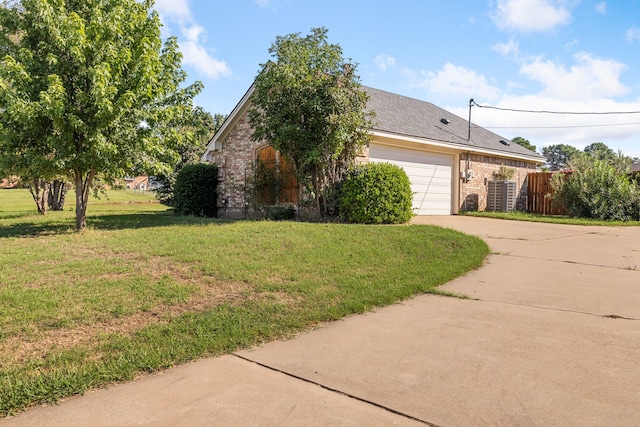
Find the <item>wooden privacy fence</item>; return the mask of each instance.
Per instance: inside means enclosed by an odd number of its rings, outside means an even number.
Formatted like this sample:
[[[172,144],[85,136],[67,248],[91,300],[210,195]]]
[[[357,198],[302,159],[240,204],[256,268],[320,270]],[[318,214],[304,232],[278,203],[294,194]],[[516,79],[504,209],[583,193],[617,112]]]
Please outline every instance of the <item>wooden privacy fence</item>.
[[[551,184],[552,176],[556,173],[565,173],[563,172],[537,172],[528,174],[528,198],[527,202],[528,210],[531,213],[546,215],[565,215],[565,210],[564,206],[552,206],[552,200],[550,196],[554,193]]]

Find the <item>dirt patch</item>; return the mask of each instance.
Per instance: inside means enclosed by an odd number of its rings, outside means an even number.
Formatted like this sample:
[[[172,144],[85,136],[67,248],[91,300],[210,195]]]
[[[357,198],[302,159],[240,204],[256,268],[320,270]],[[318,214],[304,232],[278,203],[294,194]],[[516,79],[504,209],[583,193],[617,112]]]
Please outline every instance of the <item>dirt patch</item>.
[[[236,304],[243,300],[241,295],[243,291],[249,290],[252,286],[244,283],[216,283],[218,284],[200,286],[198,291],[193,294],[186,303],[173,305],[162,304],[145,311],[126,316],[112,318],[106,321],[68,328],[49,330],[38,334],[32,339],[26,339],[20,336],[12,337],[0,344],[0,354],[5,355],[0,360],[0,370],[12,365],[23,363],[29,360],[42,358],[52,351],[90,344],[103,334],[118,334],[128,336],[145,327],[152,324],[166,324],[172,319],[189,312],[201,312],[223,303]]]
[[[220,281],[202,274],[188,265],[177,263],[168,258],[155,257],[151,259],[145,255],[145,262],[140,264],[139,270],[130,274],[143,274],[154,281],[169,276],[179,284],[193,286],[194,290],[185,302],[177,304],[160,304],[144,311],[120,317],[105,313],[105,316],[113,316],[104,321],[67,328],[38,331],[30,337],[20,336],[10,337],[0,344],[0,370],[25,363],[30,360],[41,359],[57,351],[78,346],[89,346],[99,340],[100,336],[112,334],[130,336],[144,327],[154,324],[165,324],[186,313],[203,312],[222,304],[239,305],[248,301],[271,301],[288,305],[297,303],[297,298],[283,292],[255,292],[253,283]]]
[[[173,319],[186,313],[203,312],[222,304],[239,305],[248,301],[265,301],[294,306],[299,300],[287,292],[266,292],[256,291],[257,284],[238,281],[223,281],[203,273],[198,264],[180,262],[170,257],[153,256],[143,252],[116,251],[117,249],[88,245],[65,255],[64,259],[36,260],[34,264],[37,268],[45,270],[54,265],[94,259],[99,259],[107,263],[116,262],[123,268],[112,272],[93,273],[92,279],[108,281],[116,279],[120,281],[142,276],[147,278],[151,284],[169,279],[172,285],[187,286],[190,290],[185,299],[174,302],[170,301],[142,308],[133,314],[121,315],[105,310],[92,318],[64,328],[41,329],[34,323],[23,325],[23,332],[0,341],[0,369],[4,369],[24,363],[30,360],[37,360],[64,349],[95,344],[106,334],[115,334],[130,336],[144,327],[154,324],[165,324]],[[20,286],[33,289],[50,288],[55,289],[59,281],[68,281],[69,277],[62,275],[52,278],[47,274]],[[77,277],[73,279],[82,282],[83,277]]]

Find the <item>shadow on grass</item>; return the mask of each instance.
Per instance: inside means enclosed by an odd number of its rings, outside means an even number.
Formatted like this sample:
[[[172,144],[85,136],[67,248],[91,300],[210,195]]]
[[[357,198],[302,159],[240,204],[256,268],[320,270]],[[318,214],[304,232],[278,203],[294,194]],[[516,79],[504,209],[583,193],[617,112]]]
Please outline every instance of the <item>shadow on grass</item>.
[[[26,212],[14,214],[4,214],[0,213],[0,220],[7,220],[23,218],[29,217],[38,215],[36,214],[38,213],[34,210],[33,212]]]
[[[162,227],[177,225],[198,225],[217,224],[222,225],[236,222],[228,219],[202,218],[190,216],[181,216],[165,212],[150,213],[90,215],[87,218],[87,228],[97,230],[117,230]],[[59,220],[55,221],[31,222],[24,221],[0,227],[0,238],[21,237],[32,237],[67,234],[75,234],[75,221]]]

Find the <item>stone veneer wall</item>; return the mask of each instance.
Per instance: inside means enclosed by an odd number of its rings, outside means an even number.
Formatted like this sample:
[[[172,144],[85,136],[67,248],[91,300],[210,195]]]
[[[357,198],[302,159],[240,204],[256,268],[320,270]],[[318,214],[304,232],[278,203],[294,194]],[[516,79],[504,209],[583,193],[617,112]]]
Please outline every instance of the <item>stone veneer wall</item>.
[[[460,171],[466,170],[468,157],[470,161],[470,167],[474,172],[475,177],[467,182],[461,181],[460,188],[460,210],[475,211],[481,211],[486,210],[488,189],[487,181],[494,179],[493,175],[503,165],[516,171],[512,179],[517,183],[518,193],[516,204],[516,210],[527,210],[527,174],[536,170],[536,164],[518,160],[498,158],[486,155],[469,154],[464,153],[460,155]]]
[[[231,212],[245,212],[247,201],[243,189],[247,182],[247,177],[251,178],[257,148],[263,144],[252,140],[252,129],[249,125],[247,115],[243,114],[228,135],[222,142],[222,149],[211,152],[210,161],[218,166],[219,170],[218,207],[223,208],[228,197],[227,210]]]

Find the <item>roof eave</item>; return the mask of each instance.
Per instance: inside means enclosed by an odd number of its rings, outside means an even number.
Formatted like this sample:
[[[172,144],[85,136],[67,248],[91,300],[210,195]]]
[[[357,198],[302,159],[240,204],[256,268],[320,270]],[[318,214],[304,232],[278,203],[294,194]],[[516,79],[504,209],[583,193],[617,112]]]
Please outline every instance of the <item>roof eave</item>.
[[[461,152],[467,152],[504,157],[531,162],[540,163],[546,162],[546,158],[539,155],[529,155],[514,153],[506,151],[494,150],[466,145],[448,141],[441,141],[433,139],[412,136],[374,129],[372,133],[375,136],[383,137],[393,139],[400,140],[444,148],[457,150]]]

